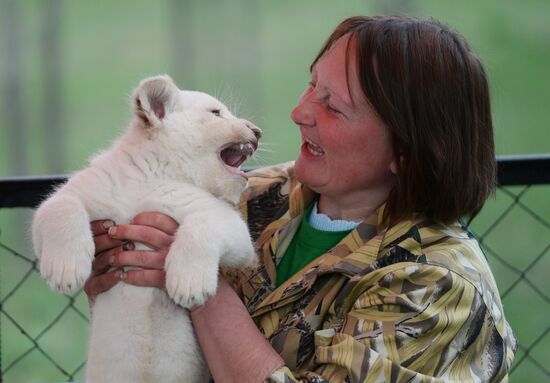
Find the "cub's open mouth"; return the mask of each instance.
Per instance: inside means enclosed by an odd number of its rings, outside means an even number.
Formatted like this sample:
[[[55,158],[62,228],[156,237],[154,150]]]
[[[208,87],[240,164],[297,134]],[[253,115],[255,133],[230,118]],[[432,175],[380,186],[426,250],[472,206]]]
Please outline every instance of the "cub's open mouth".
[[[219,155],[223,163],[228,167],[231,172],[242,176],[244,173],[239,169],[240,165],[250,158],[256,149],[257,145],[254,143],[248,142],[246,143],[230,144],[222,148]]]

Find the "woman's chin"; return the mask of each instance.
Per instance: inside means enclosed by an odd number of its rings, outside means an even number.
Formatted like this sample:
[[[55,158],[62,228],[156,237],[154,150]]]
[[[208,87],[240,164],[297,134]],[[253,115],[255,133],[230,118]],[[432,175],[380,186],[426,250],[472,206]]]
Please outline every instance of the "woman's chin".
[[[300,156],[295,163],[295,169],[296,179],[301,183],[307,186],[311,189],[315,191],[319,185],[323,185],[323,179],[321,178],[326,178],[326,174],[323,174],[323,169],[318,166],[314,166],[314,164],[310,164],[309,161],[302,159]]]

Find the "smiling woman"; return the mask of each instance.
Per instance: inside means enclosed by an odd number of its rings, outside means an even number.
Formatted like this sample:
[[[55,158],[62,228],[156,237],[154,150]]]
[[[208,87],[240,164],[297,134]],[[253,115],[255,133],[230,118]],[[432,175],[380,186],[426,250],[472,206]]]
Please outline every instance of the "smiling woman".
[[[498,382],[507,380],[516,345],[504,314],[492,273],[477,242],[462,223],[461,217],[474,217],[495,187],[495,166],[488,84],[483,67],[462,37],[437,21],[403,17],[354,17],[343,21],[334,31],[311,66],[311,81],[291,114],[303,137],[297,161],[251,172],[240,206],[254,236],[258,260],[253,267],[224,273],[215,296],[191,311],[193,326],[215,382],[396,382]],[[103,244],[94,263],[144,266],[127,283],[164,288],[163,272],[146,281],[147,269],[163,270],[167,245],[157,250],[154,265],[130,261],[130,253],[119,247],[117,239],[142,241],[146,234],[154,238],[173,233],[154,223],[171,219],[159,213],[151,213],[132,225],[120,225],[114,234],[98,230],[95,242]],[[108,272],[88,280],[90,300],[120,280]]]
[[[319,194],[319,209],[335,219],[359,220],[365,217],[383,202],[394,185],[396,167],[390,133],[384,123],[370,105],[362,92],[356,68],[355,39],[346,34],[340,38],[312,65],[312,80],[291,114],[292,119],[300,128],[303,144],[295,166],[297,179]]]

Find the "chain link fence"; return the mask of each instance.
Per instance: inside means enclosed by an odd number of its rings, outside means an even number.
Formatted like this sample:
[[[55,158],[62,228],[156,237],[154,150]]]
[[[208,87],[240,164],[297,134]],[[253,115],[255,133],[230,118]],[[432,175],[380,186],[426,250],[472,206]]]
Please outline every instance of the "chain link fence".
[[[550,279],[547,275],[550,269],[550,156],[499,159],[499,186],[495,199],[488,202],[471,226],[483,246],[498,283],[506,315],[520,343],[510,375],[510,382],[550,382],[550,368],[547,363],[550,352]],[[40,278],[36,259],[32,254],[27,241],[9,232],[8,228],[23,224],[4,212],[26,210],[26,221],[30,218],[29,208],[35,207],[45,193],[55,185],[64,181],[63,177],[0,179],[0,280],[0,382],[48,382],[82,380],[85,361],[88,320],[88,308],[85,296],[81,291],[72,296],[64,296],[51,292]]]

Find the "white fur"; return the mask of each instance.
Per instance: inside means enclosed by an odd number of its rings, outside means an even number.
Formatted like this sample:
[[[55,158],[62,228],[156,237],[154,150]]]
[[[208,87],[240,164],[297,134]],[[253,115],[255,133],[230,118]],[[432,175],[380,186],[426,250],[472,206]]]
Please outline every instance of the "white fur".
[[[219,264],[226,266],[241,266],[249,264],[255,257],[247,227],[234,207],[246,185],[245,178],[229,171],[219,158],[219,148],[228,143],[257,142],[254,132],[259,130],[247,121],[234,117],[218,100],[204,93],[179,90],[167,75],[142,80],[133,97],[135,117],[124,135],[107,151],[94,158],[88,168],[77,173],[40,206],[33,221],[33,240],[42,275],[53,289],[69,294],[81,288],[90,275],[94,249],[90,221],[109,218],[120,224],[126,223],[139,212],[158,211],[170,215],[181,224],[166,259],[166,286],[168,294],[158,289],[133,286],[121,283],[97,297],[92,313],[86,379],[86,383],[103,382],[201,382],[208,379],[208,373],[195,337],[186,308],[202,303],[216,291]]]

